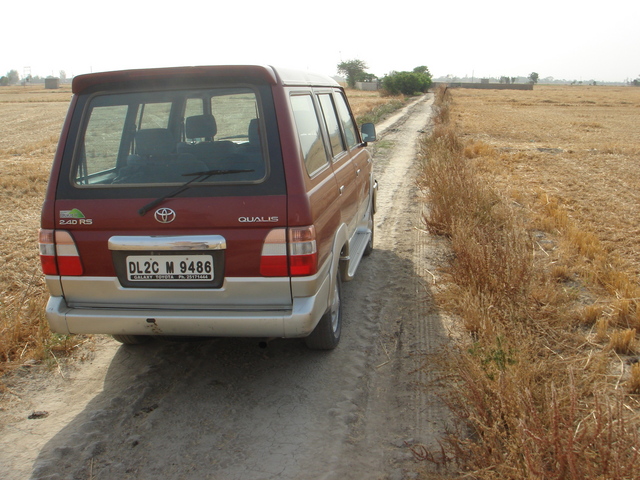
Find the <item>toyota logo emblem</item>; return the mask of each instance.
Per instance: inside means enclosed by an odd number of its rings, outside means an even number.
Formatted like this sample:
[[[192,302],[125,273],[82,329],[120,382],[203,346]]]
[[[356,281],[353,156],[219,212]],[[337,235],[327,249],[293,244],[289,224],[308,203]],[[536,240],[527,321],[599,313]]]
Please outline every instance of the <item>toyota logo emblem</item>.
[[[174,221],[176,217],[175,211],[169,208],[160,208],[155,212],[154,216],[157,221],[161,223],[166,224],[170,223]]]

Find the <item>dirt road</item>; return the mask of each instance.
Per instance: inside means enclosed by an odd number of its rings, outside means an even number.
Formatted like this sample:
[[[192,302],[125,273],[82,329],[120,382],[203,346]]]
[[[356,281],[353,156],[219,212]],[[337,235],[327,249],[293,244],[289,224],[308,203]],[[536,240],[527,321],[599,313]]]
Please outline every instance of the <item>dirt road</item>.
[[[263,350],[254,339],[224,339],[183,342],[158,341],[131,349],[101,337],[85,361],[45,374],[26,373],[16,379],[0,414],[0,477],[6,479],[238,479],[414,479],[421,464],[416,463],[408,445],[433,445],[444,426],[446,413],[433,386],[426,386],[434,374],[428,360],[447,339],[445,324],[430,302],[433,275],[446,247],[424,233],[420,220],[421,208],[413,182],[417,135],[428,127],[432,98],[426,96],[391,122],[379,127],[383,134],[376,147],[376,175],[380,185],[373,255],[363,260],[354,282],[344,284],[343,338],[337,350],[328,353],[309,351],[300,340],[274,340]],[[27,419],[33,411],[48,412],[40,418]]]

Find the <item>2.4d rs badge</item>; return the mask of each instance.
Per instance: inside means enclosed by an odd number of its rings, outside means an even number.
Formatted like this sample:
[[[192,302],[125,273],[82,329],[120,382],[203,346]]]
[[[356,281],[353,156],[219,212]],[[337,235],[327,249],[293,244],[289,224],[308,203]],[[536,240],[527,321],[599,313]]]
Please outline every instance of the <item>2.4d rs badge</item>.
[[[92,225],[92,219],[87,219],[83,213],[78,209],[76,208],[71,210],[61,210],[59,224],[62,225]]]

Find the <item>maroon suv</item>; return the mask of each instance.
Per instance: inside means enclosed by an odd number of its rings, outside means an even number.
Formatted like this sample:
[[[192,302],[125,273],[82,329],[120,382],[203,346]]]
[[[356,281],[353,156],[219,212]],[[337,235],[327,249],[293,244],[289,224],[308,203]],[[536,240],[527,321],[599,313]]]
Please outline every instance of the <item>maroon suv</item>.
[[[40,248],[42,264],[51,296],[46,311],[52,330],[61,333],[105,333],[126,344],[139,343],[152,335],[275,337],[304,337],[311,348],[330,349],[338,345],[341,329],[341,282],[352,279],[360,260],[372,250],[376,184],[372,176],[372,160],[365,143],[375,139],[375,129],[368,123],[359,132],[342,88],[329,77],[263,66],[207,66],[110,72],[76,76],[73,81],[73,96],[58,146],[42,213]]]

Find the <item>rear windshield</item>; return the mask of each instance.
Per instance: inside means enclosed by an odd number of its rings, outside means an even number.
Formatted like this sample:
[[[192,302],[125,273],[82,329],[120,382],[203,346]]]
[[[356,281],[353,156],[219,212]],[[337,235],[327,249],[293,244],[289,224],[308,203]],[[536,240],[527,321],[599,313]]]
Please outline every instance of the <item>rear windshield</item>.
[[[90,101],[85,112],[78,143],[75,148],[71,179],[73,185],[82,188],[166,184],[181,184],[191,180],[204,183],[261,183],[268,173],[261,125],[260,104],[256,92],[249,88],[215,88],[211,89],[126,93],[96,95]]]

